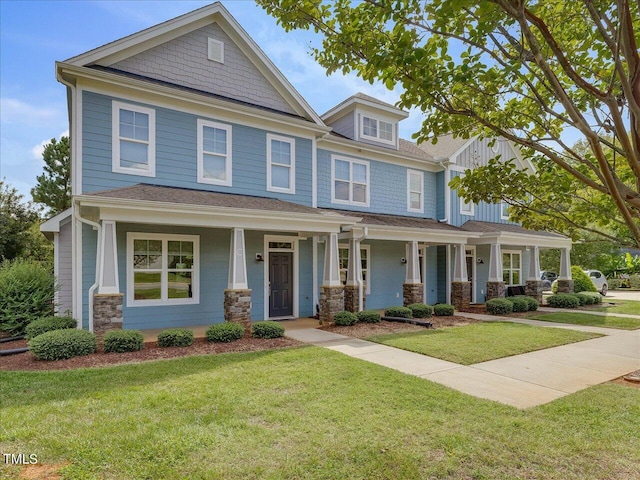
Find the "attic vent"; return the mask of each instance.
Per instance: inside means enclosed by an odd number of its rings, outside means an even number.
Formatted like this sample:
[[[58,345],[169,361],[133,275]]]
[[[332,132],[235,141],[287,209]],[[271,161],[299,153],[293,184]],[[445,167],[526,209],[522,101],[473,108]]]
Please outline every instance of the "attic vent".
[[[210,38],[208,38],[208,59],[220,63],[224,63],[224,43],[220,41]]]

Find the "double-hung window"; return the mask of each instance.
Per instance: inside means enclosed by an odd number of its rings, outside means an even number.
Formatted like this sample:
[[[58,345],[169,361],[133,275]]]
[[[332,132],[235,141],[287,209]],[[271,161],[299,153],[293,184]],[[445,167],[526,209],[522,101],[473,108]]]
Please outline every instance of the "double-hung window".
[[[471,202],[465,202],[463,198],[459,196],[460,208],[460,213],[461,215],[470,216],[474,216],[474,204]],[[464,177],[464,173],[461,173],[460,176],[461,178]]]
[[[384,143],[395,144],[394,131],[394,124],[386,121],[362,115],[361,124],[361,136],[372,140],[379,141]]]
[[[411,170],[407,170],[407,209],[409,212],[422,213],[424,212],[424,204],[423,200],[424,194],[424,179],[423,172]]]
[[[199,237],[190,235],[169,235],[149,233],[127,233],[127,306],[147,306],[171,304],[193,304],[199,302]]]
[[[114,172],[146,176],[155,176],[155,110],[148,108],[115,101],[112,104],[112,168]]]
[[[509,220],[509,214],[508,210],[509,204],[505,202],[503,202],[500,204],[501,212],[501,219],[504,220]]]
[[[332,202],[335,203],[369,206],[369,162],[333,156],[332,159]]]
[[[502,251],[503,275],[503,280],[507,286],[520,285],[522,280],[521,261],[521,251]]]
[[[295,139],[271,134],[267,134],[267,191],[269,191],[295,194]]]
[[[197,172],[198,182],[219,185],[232,186],[232,129],[230,125],[199,119],[197,123],[197,137],[198,147]]]

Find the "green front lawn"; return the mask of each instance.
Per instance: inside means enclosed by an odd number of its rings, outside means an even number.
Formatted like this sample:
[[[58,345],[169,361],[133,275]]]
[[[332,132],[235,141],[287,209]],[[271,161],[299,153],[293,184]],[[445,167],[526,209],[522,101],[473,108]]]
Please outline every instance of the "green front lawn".
[[[627,318],[623,317],[596,315],[591,315],[586,312],[554,312],[554,313],[530,315],[528,318],[544,321],[580,325],[604,327],[631,330],[640,328],[640,319]]]
[[[640,477],[640,390],[613,384],[599,385],[542,406],[524,411],[466,395],[428,381],[324,349],[309,347],[268,352],[203,356],[132,365],[75,371],[19,373],[0,372],[2,419],[0,426],[0,451],[12,453],[36,454],[40,464],[62,464],[63,478],[132,479],[144,478],[243,479],[319,478],[324,479],[462,479],[586,479],[593,478],[624,479]],[[0,463],[0,478],[15,478],[21,469]]]
[[[600,311],[607,312],[613,314],[625,314],[640,315],[640,301],[609,299],[605,296],[603,300],[603,305],[595,307],[590,307],[589,310]],[[608,305],[608,303],[612,303],[615,305]]]
[[[461,364],[467,365],[528,352],[595,338],[600,335],[589,333],[546,328],[506,322],[487,322],[447,328],[439,330],[426,330],[421,332],[381,335],[372,337],[367,340]]]

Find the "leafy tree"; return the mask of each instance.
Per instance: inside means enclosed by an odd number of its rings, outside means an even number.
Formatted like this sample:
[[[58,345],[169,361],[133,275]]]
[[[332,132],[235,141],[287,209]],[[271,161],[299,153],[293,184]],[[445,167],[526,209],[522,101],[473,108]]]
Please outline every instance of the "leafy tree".
[[[34,202],[43,204],[49,208],[49,215],[53,216],[65,210],[71,206],[71,200],[69,138],[66,136],[62,136],[59,142],[54,138],[45,146],[43,154],[43,159],[45,163],[43,174],[37,177],[37,184],[31,191]]]
[[[426,115],[421,130],[413,136],[420,142],[451,132],[459,136],[504,137],[520,147],[524,157],[537,163],[538,171],[533,180],[503,158],[507,175],[490,178],[497,190],[516,181],[515,185],[536,185],[555,193],[547,198],[546,209],[538,208],[541,217],[548,213],[550,228],[559,230],[564,206],[574,201],[574,193],[580,193],[584,206],[578,215],[564,218],[577,229],[585,227],[597,233],[605,230],[592,223],[588,207],[609,212],[608,235],[640,246],[640,4],[623,0],[545,0],[488,0],[483,2],[439,0],[367,0],[360,3],[344,0],[323,3],[317,0],[257,0],[286,29],[312,29],[323,34],[322,46],[311,49],[314,57],[328,72],[354,72],[369,82],[381,81],[389,88],[401,87],[400,108],[418,107]],[[499,196],[473,179],[485,169],[479,168],[460,181],[460,194],[470,201],[495,201]],[[580,136],[588,148],[582,154],[565,141],[567,131]],[[511,191],[512,197],[524,205],[530,197]],[[544,224],[539,217],[528,226]]]
[[[9,186],[0,180],[0,260],[11,260],[23,255],[28,248],[30,241],[30,230],[34,224],[38,222],[39,217],[37,212],[30,203],[24,203],[23,198],[14,187]]]

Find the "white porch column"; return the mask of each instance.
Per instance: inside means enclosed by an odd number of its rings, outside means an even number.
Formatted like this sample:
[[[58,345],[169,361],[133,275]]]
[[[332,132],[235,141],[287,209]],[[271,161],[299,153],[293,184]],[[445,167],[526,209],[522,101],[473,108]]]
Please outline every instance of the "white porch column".
[[[560,270],[558,280],[572,280],[571,272],[570,253],[570,248],[561,248],[560,266]]]
[[[98,294],[120,294],[119,285],[117,255],[116,228],[115,221],[110,221],[104,220],[102,222],[101,237],[99,241],[101,242],[100,249],[101,254],[100,263],[100,273],[98,289]]]
[[[489,269],[488,282],[503,282],[502,269],[502,263],[501,244],[491,244],[490,249],[490,258]]]
[[[541,281],[540,276],[539,253],[539,247],[535,246],[529,249],[530,253],[529,264],[529,271],[527,281]]]
[[[406,270],[405,283],[410,284],[421,284],[419,262],[418,241],[411,241],[406,244]]]
[[[362,285],[361,255],[360,242],[358,239],[353,238],[349,240],[349,252],[347,274],[346,285],[355,286]]]
[[[232,228],[231,235],[228,280],[228,290],[243,290],[248,289],[246,266],[246,256],[244,236],[244,229],[240,228]]]
[[[464,244],[455,245],[455,250],[454,271],[453,282],[468,282],[468,275],[466,263],[466,253]]]
[[[332,233],[327,236],[325,243],[323,281],[321,286],[330,287],[341,287],[342,285],[340,278],[338,250],[338,233]]]

